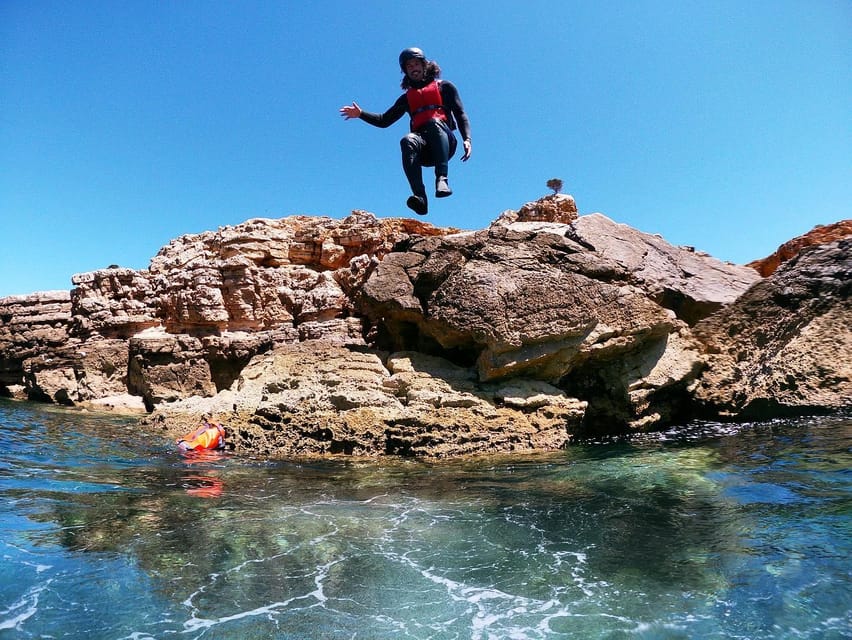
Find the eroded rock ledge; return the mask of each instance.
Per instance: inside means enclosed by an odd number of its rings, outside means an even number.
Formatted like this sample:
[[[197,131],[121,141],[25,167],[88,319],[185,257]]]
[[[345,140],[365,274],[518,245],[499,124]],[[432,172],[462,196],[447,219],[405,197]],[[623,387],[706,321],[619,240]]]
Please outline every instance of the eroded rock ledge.
[[[813,247],[764,280],[751,268],[724,263],[689,247],[678,247],[597,214],[578,216],[572,197],[557,194],[504,213],[487,229],[465,233],[404,219],[381,220],[361,210],[342,220],[301,216],[274,220],[260,219],[174,240],[153,258],[148,270],[113,268],[73,276],[74,290],[0,299],[0,389],[9,395],[69,404],[132,407],[151,412],[144,423],[171,436],[188,430],[206,410],[230,426],[232,447],[245,454],[282,456],[323,454],[445,456],[487,452],[555,449],[574,438],[652,429],[697,416],[750,416],[850,406],[849,242]]]
[[[812,245],[782,264],[771,276],[752,287],[731,306],[699,323],[694,332],[706,347],[709,364],[695,398],[713,413],[744,418],[843,409],[852,406],[852,237],[822,245]]]
[[[296,345],[283,345],[251,361],[233,387],[209,399],[191,398],[157,410],[148,423],[171,435],[193,428],[200,412],[209,411],[227,420],[231,428],[230,443],[237,451],[250,455],[295,456],[337,454],[439,457],[491,452],[549,450],[564,446],[584,415],[585,403],[569,396],[550,384],[526,379],[481,384],[472,370],[417,352],[384,353],[332,345],[319,341],[310,341]]]

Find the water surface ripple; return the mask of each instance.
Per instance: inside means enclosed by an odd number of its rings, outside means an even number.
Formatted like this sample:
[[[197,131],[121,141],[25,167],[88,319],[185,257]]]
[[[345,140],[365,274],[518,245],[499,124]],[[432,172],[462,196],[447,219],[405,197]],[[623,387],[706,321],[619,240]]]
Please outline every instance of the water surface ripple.
[[[0,400],[0,638],[227,638],[336,639],[741,638],[754,639],[847,638],[852,636],[850,454],[852,418],[840,417],[788,420],[734,427],[703,423],[626,443],[584,445],[547,455],[479,459],[435,464],[407,461],[266,462],[224,455],[188,460],[177,455],[170,442],[143,436],[132,421]]]

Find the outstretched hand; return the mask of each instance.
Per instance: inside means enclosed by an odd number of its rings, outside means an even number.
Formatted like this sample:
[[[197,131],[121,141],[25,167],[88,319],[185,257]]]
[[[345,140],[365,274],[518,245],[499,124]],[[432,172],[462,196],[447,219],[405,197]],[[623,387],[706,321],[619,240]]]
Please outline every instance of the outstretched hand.
[[[341,114],[346,120],[359,118],[363,110],[354,102],[350,105],[345,106],[340,109]]]
[[[461,159],[464,163],[470,158],[472,150],[472,145],[470,139],[463,141],[464,150],[464,154]]]

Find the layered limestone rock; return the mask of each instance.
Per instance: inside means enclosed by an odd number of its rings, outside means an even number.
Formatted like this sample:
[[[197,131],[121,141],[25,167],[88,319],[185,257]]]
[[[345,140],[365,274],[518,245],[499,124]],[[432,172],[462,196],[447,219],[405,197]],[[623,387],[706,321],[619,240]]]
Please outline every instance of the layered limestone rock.
[[[211,398],[194,398],[163,406],[145,422],[175,438],[194,428],[197,416],[206,411],[229,426],[228,442],[236,451],[248,455],[305,456],[341,453],[366,456],[399,455],[429,458],[499,452],[549,450],[563,447],[578,427],[586,405],[547,383],[524,380],[501,383],[479,383],[473,369],[457,366],[443,359],[414,352],[387,354],[368,349],[345,348],[312,341],[297,345],[284,345],[251,360],[231,389]]]
[[[167,331],[172,334],[207,332],[276,330],[310,325],[309,332],[318,333],[317,324],[329,322],[339,327],[338,320],[351,314],[351,304],[345,289],[357,285],[352,276],[360,270],[363,278],[371,256],[379,259],[399,241],[413,234],[428,236],[448,232],[418,221],[399,219],[378,220],[373,214],[358,210],[343,220],[295,215],[281,220],[254,219],[240,225],[178,238],[167,245],[152,260],[149,271],[156,297],[157,311]]]
[[[254,219],[240,225],[178,238],[162,248],[145,271],[115,267],[72,276],[73,290],[13,297],[0,300],[0,383],[7,393],[68,404],[78,404],[104,398],[120,398],[113,404],[128,405],[121,397],[128,393],[139,396],[149,410],[159,403],[193,394],[212,395],[231,384],[251,357],[276,345],[317,338],[336,344],[364,343],[362,320],[353,313],[352,294],[394,244],[414,233],[425,236],[450,232],[420,221],[401,219],[378,220],[373,214],[357,210],[343,220],[303,216],[280,219]]]
[[[46,399],[52,399],[50,394],[29,393],[25,385],[25,367],[38,369],[37,364],[43,365],[42,370],[58,363],[53,360],[53,353],[64,348],[69,343],[72,313],[69,291],[47,291],[24,296],[12,296],[0,299],[0,389],[5,389],[8,395]]]
[[[124,268],[115,267],[72,276],[72,282],[75,286],[71,293],[73,325],[72,334],[77,338],[84,340],[91,338],[110,338],[127,339],[140,331],[160,325],[155,294],[148,272]]]
[[[71,317],[71,306],[69,291],[46,291],[24,296],[12,296],[0,299],[0,354],[2,354],[3,370],[15,369],[14,362],[39,354],[53,347],[64,346],[68,342]]]
[[[96,339],[84,343],[74,339],[64,346],[49,350],[49,355],[30,358],[24,361],[22,365],[27,396],[34,400],[46,400],[67,405],[82,404],[99,399],[127,394],[127,342],[123,340]]]
[[[709,367],[702,379],[698,397],[710,414],[745,417],[763,417],[852,407],[852,237],[834,243],[805,248],[795,258],[783,263],[776,272],[753,287],[731,306],[697,325],[696,334],[707,346],[710,356]]]
[[[783,263],[795,257],[806,247],[830,243],[845,238],[852,237],[852,218],[832,224],[826,225],[818,225],[808,233],[783,243],[773,254],[765,258],[751,262],[747,266],[752,267],[764,277],[770,276]]]

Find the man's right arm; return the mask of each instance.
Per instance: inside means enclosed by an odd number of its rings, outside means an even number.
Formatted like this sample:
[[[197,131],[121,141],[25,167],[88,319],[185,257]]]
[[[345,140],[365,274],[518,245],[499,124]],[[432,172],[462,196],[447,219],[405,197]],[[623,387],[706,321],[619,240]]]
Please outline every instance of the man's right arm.
[[[367,123],[380,128],[386,128],[395,123],[407,113],[407,98],[403,93],[390,108],[382,114],[371,113],[362,110],[359,118]]]

